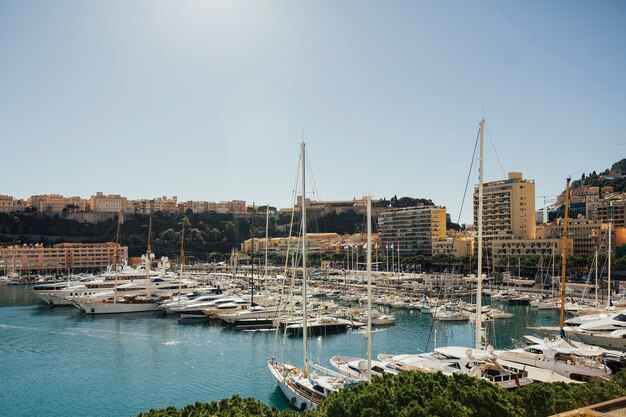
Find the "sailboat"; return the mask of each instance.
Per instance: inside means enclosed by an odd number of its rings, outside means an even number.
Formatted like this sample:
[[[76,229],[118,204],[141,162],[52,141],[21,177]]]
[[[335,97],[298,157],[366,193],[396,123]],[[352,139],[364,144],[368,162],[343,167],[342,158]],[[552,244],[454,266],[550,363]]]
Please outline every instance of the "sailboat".
[[[371,288],[372,272],[372,260],[371,255],[372,241],[371,236],[372,232],[371,217],[371,198],[369,195],[367,198],[367,258],[366,262],[367,276],[367,332],[366,330],[368,355],[366,359],[348,356],[335,356],[330,359],[331,364],[343,373],[351,377],[369,381],[374,376],[380,377],[386,374],[398,374],[400,370],[388,367],[386,363],[381,361],[372,360],[372,331],[373,317]]]
[[[303,364],[301,368],[272,357],[268,359],[268,367],[272,375],[276,380],[280,388],[292,407],[301,411],[305,411],[315,407],[329,395],[343,387],[347,380],[339,374],[318,366],[309,363],[307,347],[309,331],[307,305],[307,272],[306,231],[307,227],[306,204],[305,155],[305,143],[301,142],[301,169],[302,187],[301,210],[302,242],[302,269],[303,273],[302,284],[302,298],[303,322],[302,326],[303,344]]]
[[[476,314],[475,327],[475,348],[455,346],[435,348],[434,352],[419,354],[397,355],[379,355],[378,359],[394,369],[403,370],[409,369],[430,372],[442,371],[446,374],[455,374],[461,372],[496,384],[504,388],[513,388],[529,384],[536,380],[544,382],[566,381],[569,380],[553,372],[526,365],[521,367],[513,362],[503,360],[496,355],[492,346],[483,346],[482,314]],[[482,298],[483,258],[482,254],[483,240],[483,160],[484,136],[485,120],[480,121],[480,143],[477,224],[478,228],[477,259],[476,312],[482,312]]]

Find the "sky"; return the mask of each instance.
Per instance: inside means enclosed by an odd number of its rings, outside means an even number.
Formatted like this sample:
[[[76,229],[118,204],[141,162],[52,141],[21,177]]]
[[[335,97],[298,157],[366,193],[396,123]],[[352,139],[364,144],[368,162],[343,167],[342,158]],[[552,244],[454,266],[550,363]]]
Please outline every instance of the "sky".
[[[446,207],[453,219],[471,223],[471,206],[460,207],[467,180],[478,182],[477,163],[469,172],[480,119],[486,119],[485,181],[503,179],[509,171],[521,171],[536,183],[536,196],[553,196],[563,190],[566,177],[603,170],[626,155],[626,4],[622,1],[313,1],[87,0],[63,1],[0,0],[0,136],[2,168],[0,193],[22,198],[37,194],[57,193],[88,198],[97,192],[120,194],[132,199],[176,195],[179,200],[241,200],[280,207],[291,207],[302,138],[307,143],[307,197],[320,200],[349,200],[370,193],[375,199],[406,196],[428,198]]]

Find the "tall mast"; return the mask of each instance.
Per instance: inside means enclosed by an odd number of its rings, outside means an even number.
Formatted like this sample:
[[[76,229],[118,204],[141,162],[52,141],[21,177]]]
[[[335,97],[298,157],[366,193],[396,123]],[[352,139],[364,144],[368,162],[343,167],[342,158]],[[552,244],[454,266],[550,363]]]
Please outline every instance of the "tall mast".
[[[564,325],[565,319],[565,296],[566,274],[567,243],[568,230],[569,208],[570,177],[568,177],[566,181],[565,207],[563,233],[563,250],[562,257],[561,296],[560,323],[560,333],[561,339],[565,337]]]
[[[607,243],[608,252],[606,280],[607,279],[606,297],[608,300],[607,307],[611,307],[611,247],[612,241],[611,230],[613,227],[613,202],[611,202],[611,206],[607,216],[609,221],[609,240]]]
[[[599,306],[598,301],[598,247],[596,246],[594,259],[595,273],[595,306],[597,307]]]
[[[252,241],[251,239],[252,247],[252,251],[251,274],[251,306],[254,305],[254,277],[255,245],[254,239],[255,221],[255,214],[256,210],[255,208],[255,204],[253,201],[252,214],[252,220],[251,231]]]
[[[482,265],[483,241],[483,199],[484,155],[484,127],[485,121],[483,118],[480,122],[480,139],[479,162],[478,206],[477,221],[478,232],[477,253],[477,283],[476,306],[476,320],[475,339],[476,349],[480,350],[482,346]]]
[[[179,259],[180,265],[180,274],[182,278],[183,271],[183,267],[185,259],[184,245],[185,233],[185,227],[184,218],[183,221],[181,239],[181,243]]]
[[[267,289],[268,269],[268,260],[269,228],[269,202],[266,207],[266,221],[265,242],[265,261],[264,272],[266,285],[266,289]]]
[[[151,240],[152,222],[152,218],[151,213],[149,219],[148,240],[147,244],[146,263],[146,268],[147,274],[149,274],[151,269]]]
[[[368,381],[371,381],[372,344],[371,319],[372,312],[371,307],[372,301],[371,292],[372,270],[371,263],[372,265],[372,235],[371,212],[371,196],[367,195],[367,254],[366,258],[367,276],[367,293],[368,299],[367,306],[368,312],[367,331],[368,337],[367,341],[368,355],[368,368],[367,375]]]
[[[115,276],[114,295],[114,303],[118,302],[117,301],[116,293],[117,291],[117,279],[119,259],[120,239],[120,235],[121,221],[120,214],[118,214],[117,223],[116,238],[115,255],[114,278]]]
[[[307,358],[308,354],[307,349],[308,327],[307,316],[307,255],[306,248],[307,244],[306,229],[307,222],[306,211],[306,200],[305,159],[305,144],[303,141],[301,145],[302,191],[301,206],[302,240],[302,256],[303,278],[302,305],[303,303],[303,344],[304,374],[308,376],[308,369]]]

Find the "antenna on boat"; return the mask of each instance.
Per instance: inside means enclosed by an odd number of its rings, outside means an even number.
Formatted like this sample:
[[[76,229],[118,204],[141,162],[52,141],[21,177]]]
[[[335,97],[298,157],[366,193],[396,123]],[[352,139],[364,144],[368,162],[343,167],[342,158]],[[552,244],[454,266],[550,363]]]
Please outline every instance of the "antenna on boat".
[[[569,205],[570,182],[571,178],[569,176],[566,181],[565,210],[564,215],[563,238],[562,270],[561,285],[561,298],[560,321],[560,337],[565,338],[564,324],[565,320],[565,296],[566,274],[567,243],[568,229]]]

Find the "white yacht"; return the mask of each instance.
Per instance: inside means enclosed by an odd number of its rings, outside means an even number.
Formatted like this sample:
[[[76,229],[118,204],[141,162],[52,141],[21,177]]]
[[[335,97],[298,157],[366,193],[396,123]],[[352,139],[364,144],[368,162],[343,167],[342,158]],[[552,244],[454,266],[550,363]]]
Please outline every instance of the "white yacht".
[[[525,365],[530,365],[541,368],[551,370],[561,375],[576,381],[586,382],[592,380],[605,380],[609,378],[612,372],[607,366],[603,364],[600,356],[595,360],[592,358],[586,358],[577,354],[575,349],[562,346],[557,346],[543,343],[541,344],[534,344],[521,348],[499,351],[494,352],[496,356],[502,359]]]
[[[476,352],[471,349],[460,347],[444,347],[436,349],[432,352],[422,354],[392,355],[379,355],[378,359],[390,368],[400,370],[418,370],[426,372],[442,372],[447,375],[462,373],[474,377],[486,380],[506,389],[514,388],[529,384],[533,382],[525,368],[513,365],[505,365],[498,362],[496,357],[490,349],[484,352]]]
[[[622,311],[620,312],[609,316],[604,318],[600,318],[596,320],[591,320],[581,324],[579,327],[580,330],[586,332],[595,332],[610,331],[626,329],[626,311]]]
[[[217,319],[222,314],[231,313],[248,309],[251,305],[250,299],[227,297],[213,301],[210,305],[206,306],[200,310],[204,317],[204,318]],[[184,318],[186,313],[181,313],[181,317]]]
[[[158,303],[159,299],[153,296],[133,296],[129,297],[115,297],[111,299],[103,300],[96,302],[77,302],[76,304],[89,315],[102,314],[109,314],[132,313],[158,311],[159,307]]]
[[[374,376],[393,375],[398,374],[400,370],[388,367],[386,363],[375,360],[371,361],[371,367],[368,373],[368,360],[360,358],[348,356],[335,356],[330,359],[330,363],[341,372],[351,377],[358,379],[367,380],[369,375]]]
[[[583,341],[584,343],[622,351],[626,351],[626,329],[619,329],[621,330],[603,331],[576,331],[575,333],[576,337]]]

